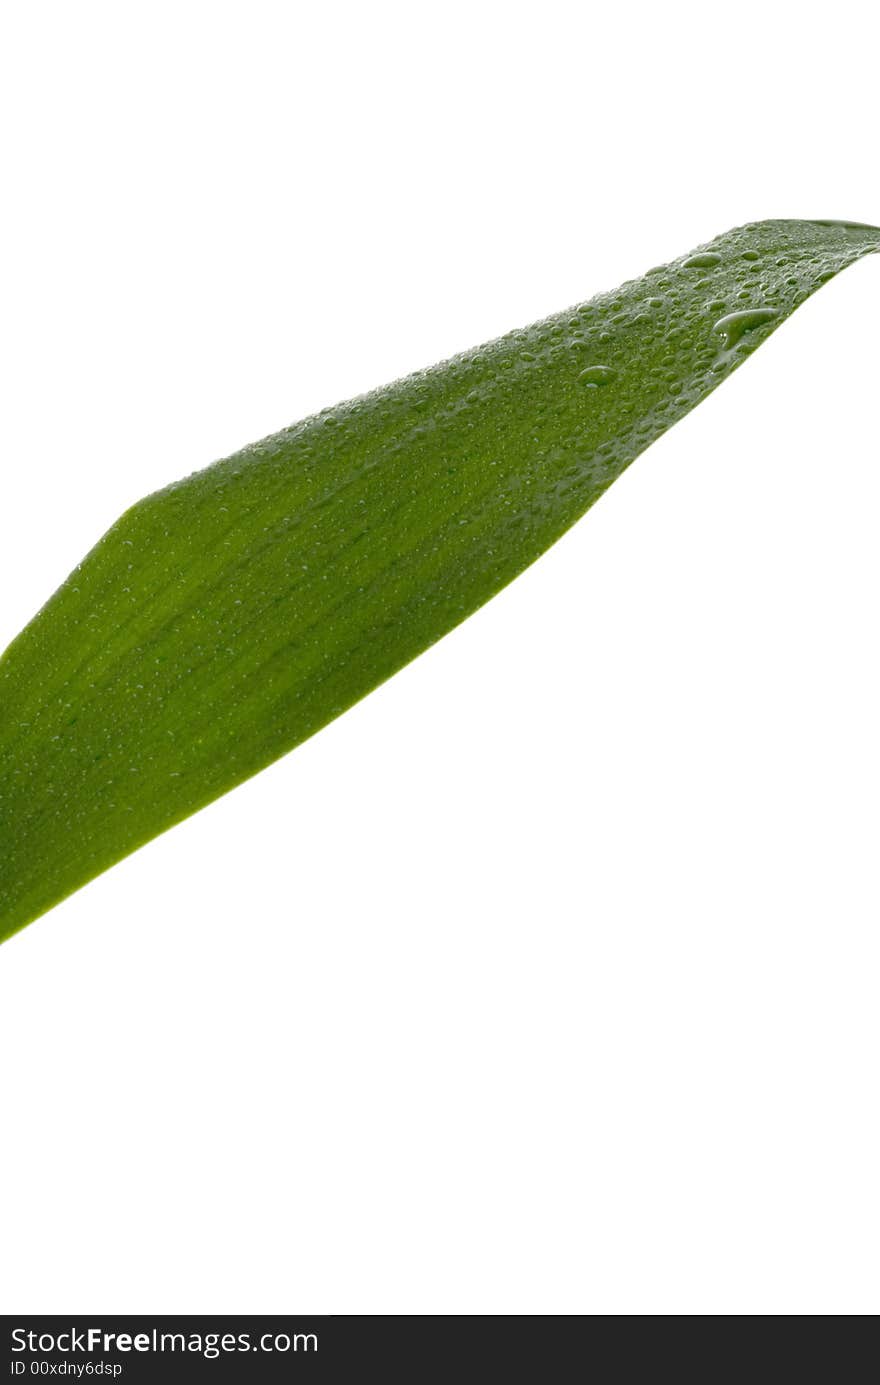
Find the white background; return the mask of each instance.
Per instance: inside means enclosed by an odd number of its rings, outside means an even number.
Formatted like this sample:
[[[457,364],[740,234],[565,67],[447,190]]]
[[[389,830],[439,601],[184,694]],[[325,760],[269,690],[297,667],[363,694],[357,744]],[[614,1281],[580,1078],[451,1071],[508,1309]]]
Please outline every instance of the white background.
[[[878,260],[854,268],[808,303],[730,382],[654,447],[555,549],[478,615],[306,746],[101,878],[0,949],[0,1307],[5,1311],[261,1311],[622,1314],[875,1313],[880,1305],[878,806]],[[776,215],[878,220],[876,38],[865,32],[870,7],[838,2],[830,19],[795,4],[512,4],[29,3],[6,4],[0,35],[3,218],[0,227],[0,644],[10,639],[116,515],[142,494],[307,413],[603,290],[742,221]]]

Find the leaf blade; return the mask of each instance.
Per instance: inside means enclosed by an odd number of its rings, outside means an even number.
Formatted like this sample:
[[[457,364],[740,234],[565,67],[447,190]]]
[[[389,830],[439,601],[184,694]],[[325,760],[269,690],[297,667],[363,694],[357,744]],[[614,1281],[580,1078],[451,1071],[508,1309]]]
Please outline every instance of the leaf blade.
[[[478,608],[564,533],[642,451],[716,387],[823,282],[866,253],[880,249],[880,231],[851,223],[769,222],[741,228],[610,293],[299,424],[140,501],[117,522],[0,659],[0,938],[11,934],[110,865],[300,743]]]

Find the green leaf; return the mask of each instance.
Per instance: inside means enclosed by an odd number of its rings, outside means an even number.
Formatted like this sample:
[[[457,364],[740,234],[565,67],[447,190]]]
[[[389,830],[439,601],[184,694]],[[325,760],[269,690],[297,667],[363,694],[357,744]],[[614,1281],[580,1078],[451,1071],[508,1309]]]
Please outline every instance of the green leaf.
[[[880,249],[880,230],[851,223],[779,221],[745,225],[617,290],[375,392],[312,417],[140,501],[115,524],[0,659],[0,939],[14,932],[121,858],[293,748],[454,627],[545,551],[646,447],[705,397],[820,285],[862,255]]]

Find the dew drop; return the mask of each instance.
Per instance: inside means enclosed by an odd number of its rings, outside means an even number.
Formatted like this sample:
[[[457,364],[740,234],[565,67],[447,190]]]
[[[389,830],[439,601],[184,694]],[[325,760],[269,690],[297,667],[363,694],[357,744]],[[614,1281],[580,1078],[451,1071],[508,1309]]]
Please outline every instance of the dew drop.
[[[580,383],[588,387],[599,387],[607,385],[614,378],[615,372],[612,368],[601,365],[593,365],[580,372],[578,378]]]
[[[707,252],[694,255],[685,260],[683,264],[683,268],[711,268],[716,266],[721,263],[721,255],[711,252]]]
[[[775,319],[778,315],[774,309],[759,308],[755,309],[747,309],[731,313],[716,321],[713,330],[724,336],[727,349],[732,349],[744,334]]]

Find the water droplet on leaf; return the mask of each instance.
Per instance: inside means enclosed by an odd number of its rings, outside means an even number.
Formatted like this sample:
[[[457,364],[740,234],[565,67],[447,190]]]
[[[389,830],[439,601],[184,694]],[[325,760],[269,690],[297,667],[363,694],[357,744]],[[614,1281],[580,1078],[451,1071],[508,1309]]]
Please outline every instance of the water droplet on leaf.
[[[593,365],[580,372],[578,378],[581,384],[591,387],[599,387],[607,385],[614,378],[615,372],[613,368],[601,365]]]
[[[713,330],[723,335],[727,349],[732,349],[743,335],[762,325],[774,320],[778,315],[774,309],[754,308],[731,313],[718,320],[714,325]]]

